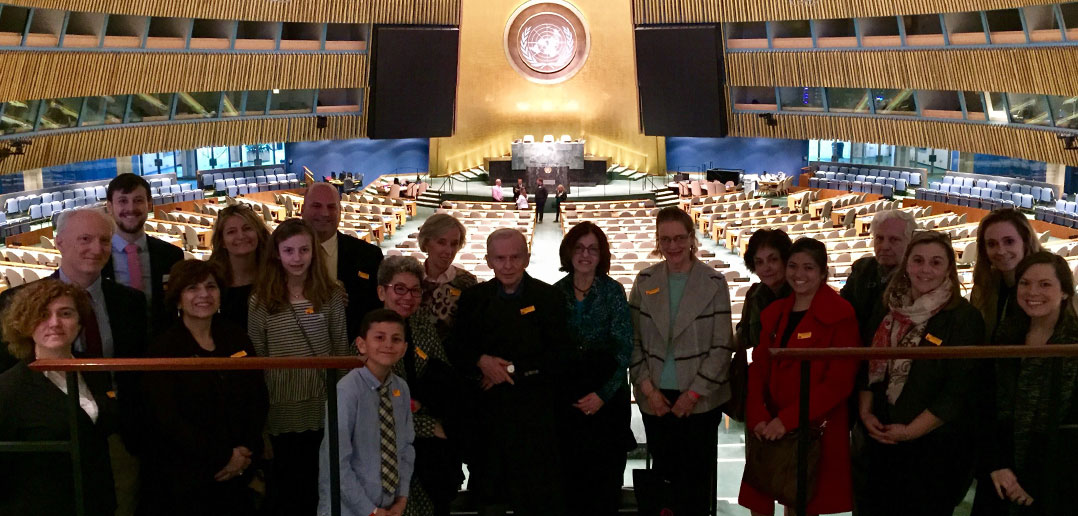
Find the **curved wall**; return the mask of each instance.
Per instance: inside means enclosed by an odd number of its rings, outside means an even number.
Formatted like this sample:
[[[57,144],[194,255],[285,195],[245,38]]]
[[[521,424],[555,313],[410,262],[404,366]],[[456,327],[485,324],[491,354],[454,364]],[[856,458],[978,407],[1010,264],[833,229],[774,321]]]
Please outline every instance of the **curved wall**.
[[[634,20],[636,24],[654,24],[794,20],[906,15],[915,14],[978,11],[1012,8],[1033,5],[1059,3],[1057,0],[844,0],[633,0]]]

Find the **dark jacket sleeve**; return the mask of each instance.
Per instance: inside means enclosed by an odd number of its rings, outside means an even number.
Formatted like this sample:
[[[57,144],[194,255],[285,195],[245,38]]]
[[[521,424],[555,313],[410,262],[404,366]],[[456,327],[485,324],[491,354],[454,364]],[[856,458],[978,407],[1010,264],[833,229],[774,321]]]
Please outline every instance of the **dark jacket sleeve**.
[[[478,373],[477,361],[482,353],[477,347],[481,336],[476,334],[482,327],[482,316],[484,301],[481,290],[485,288],[485,284],[481,284],[463,291],[459,299],[457,307],[456,321],[446,345],[446,353],[452,365],[466,376],[473,376]]]
[[[940,360],[941,370],[945,377],[940,389],[927,408],[931,413],[945,422],[949,422],[969,414],[970,396],[977,382],[976,367],[972,358],[964,360]],[[978,311],[967,302],[962,302],[944,321],[950,325],[949,346],[967,346],[983,344],[985,328],[984,323]]]

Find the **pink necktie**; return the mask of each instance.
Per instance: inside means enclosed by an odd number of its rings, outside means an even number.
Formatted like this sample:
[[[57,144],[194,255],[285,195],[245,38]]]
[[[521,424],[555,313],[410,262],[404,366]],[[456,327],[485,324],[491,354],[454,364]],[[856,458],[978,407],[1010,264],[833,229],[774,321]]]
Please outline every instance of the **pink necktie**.
[[[127,245],[124,249],[126,256],[128,268],[130,285],[129,286],[138,290],[143,290],[142,281],[141,263],[138,254],[138,249],[137,245],[132,243]]]

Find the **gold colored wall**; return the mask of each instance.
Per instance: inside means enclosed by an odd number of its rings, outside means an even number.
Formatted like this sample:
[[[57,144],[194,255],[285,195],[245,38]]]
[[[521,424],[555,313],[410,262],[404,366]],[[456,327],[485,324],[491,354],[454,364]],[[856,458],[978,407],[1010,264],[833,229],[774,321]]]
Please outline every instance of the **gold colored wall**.
[[[1015,8],[1025,6],[1058,3],[1058,0],[633,0],[635,24],[644,24],[796,20],[884,16],[976,11]]]
[[[150,125],[138,125],[109,129],[52,134],[33,138],[33,145],[26,147],[26,155],[12,156],[0,163],[0,174],[67,163],[173,150],[191,149],[207,146],[219,146],[261,143],[360,138],[366,135],[366,117],[361,115],[327,116],[327,128],[318,130],[316,117],[258,119]]]
[[[257,21],[328,22],[355,23],[391,23],[455,25],[460,15],[460,0],[287,0],[281,1],[259,0],[4,0],[6,4],[64,10],[147,16],[182,17],[197,17],[213,19],[232,19]]]
[[[815,51],[805,52],[732,52],[725,55],[728,83],[732,86],[794,86],[872,88],[901,88],[1032,93],[1070,96],[1078,93],[1078,52],[1073,47],[1027,47],[1019,48],[916,50]]]
[[[586,152],[611,158],[616,162],[641,170],[656,172],[665,170],[665,147],[663,138],[643,136],[639,127],[631,3],[626,0],[573,0],[589,27],[591,38],[590,54],[585,65],[575,76],[560,84],[545,85],[529,82],[510,66],[503,49],[503,34],[507,20],[520,4],[521,0],[463,0],[455,130],[453,137],[430,139],[430,170],[434,175],[464,169],[483,163],[483,157],[500,156],[509,152],[512,139],[532,133],[538,140],[548,133],[558,137],[564,134],[587,139]]]
[[[227,54],[80,52],[30,52],[8,51],[0,53],[0,63],[4,63],[5,73],[24,80],[0,81],[0,102],[6,101],[122,94],[289,89],[365,88],[367,84],[368,61],[365,54]]]

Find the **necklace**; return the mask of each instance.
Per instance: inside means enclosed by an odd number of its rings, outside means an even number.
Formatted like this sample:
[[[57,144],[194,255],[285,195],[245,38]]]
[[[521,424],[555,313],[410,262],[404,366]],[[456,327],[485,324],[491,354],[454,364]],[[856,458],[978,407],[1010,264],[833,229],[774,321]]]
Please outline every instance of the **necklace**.
[[[574,278],[573,284],[573,288],[578,292],[585,295],[588,293],[593,285],[594,281],[593,279],[592,283],[591,281],[587,287],[582,289],[576,286],[576,282]]]

